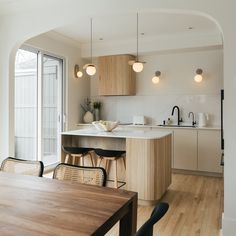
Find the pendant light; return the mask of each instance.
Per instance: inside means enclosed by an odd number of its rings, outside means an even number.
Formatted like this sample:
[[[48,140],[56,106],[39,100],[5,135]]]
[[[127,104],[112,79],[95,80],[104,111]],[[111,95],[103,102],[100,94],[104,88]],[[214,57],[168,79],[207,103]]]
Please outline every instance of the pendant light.
[[[95,75],[96,71],[96,67],[94,63],[93,65],[92,56],[92,42],[93,24],[92,17],[90,20],[90,59],[91,63],[89,64],[84,65],[83,69],[85,69],[87,74],[91,76],[94,75]]]
[[[133,70],[138,73],[142,71],[144,66],[142,65],[146,62],[139,61],[139,53],[138,49],[139,51],[138,45],[139,47],[138,43],[139,45],[139,17],[137,12],[137,19],[136,17],[137,23],[137,36],[136,34],[137,38],[136,37],[137,41],[137,49],[136,60],[131,60],[127,63],[130,65],[132,65]]]

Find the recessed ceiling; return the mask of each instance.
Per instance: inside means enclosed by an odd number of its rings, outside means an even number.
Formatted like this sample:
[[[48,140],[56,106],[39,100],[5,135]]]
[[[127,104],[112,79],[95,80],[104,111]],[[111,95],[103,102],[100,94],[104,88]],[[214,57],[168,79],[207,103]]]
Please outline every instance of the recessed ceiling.
[[[151,12],[153,13],[139,13],[139,27],[140,37],[149,37],[166,35],[177,34],[181,34],[190,32],[197,33],[219,32],[218,28],[213,22],[206,18],[201,16],[195,15],[185,14],[163,13]],[[93,42],[99,42],[101,37],[104,41],[118,40],[131,39],[136,37],[136,13],[133,14],[116,16],[110,15],[109,16],[93,17]],[[80,43],[88,43],[90,39],[90,18],[80,18],[78,21],[70,25],[55,29],[55,31]]]

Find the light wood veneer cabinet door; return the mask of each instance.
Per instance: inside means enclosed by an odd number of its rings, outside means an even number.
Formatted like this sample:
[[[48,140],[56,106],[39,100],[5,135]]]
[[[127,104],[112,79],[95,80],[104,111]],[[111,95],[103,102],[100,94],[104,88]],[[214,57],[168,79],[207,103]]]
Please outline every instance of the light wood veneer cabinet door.
[[[135,79],[135,73],[132,69],[132,66],[128,65],[128,61],[134,59],[134,57],[130,55],[115,55],[113,56],[106,56],[100,57],[98,58],[99,74],[99,95],[135,95],[136,86]]]
[[[198,170],[201,171],[213,172],[220,173],[222,172],[222,168],[220,164],[221,152],[221,146],[220,141],[221,143],[220,136],[220,131],[216,130],[199,130],[198,133]]]
[[[171,142],[171,167],[174,168],[174,157],[173,159],[174,155],[174,132],[172,128],[168,127],[162,128],[152,127],[152,130],[157,131],[162,131],[160,132],[165,131],[167,131],[172,133]]]
[[[193,170],[197,170],[197,131],[195,130],[180,130],[175,129],[174,132],[174,168],[176,169]]]

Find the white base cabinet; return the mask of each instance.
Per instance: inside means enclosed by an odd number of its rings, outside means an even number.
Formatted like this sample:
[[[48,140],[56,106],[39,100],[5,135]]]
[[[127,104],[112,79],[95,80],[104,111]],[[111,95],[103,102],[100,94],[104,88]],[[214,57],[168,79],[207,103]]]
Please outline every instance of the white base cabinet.
[[[210,172],[222,173],[222,166],[220,165],[221,151],[221,146],[220,141],[221,143],[220,135],[220,131],[214,130],[215,131],[203,130],[199,130],[198,133],[198,170]]]
[[[169,128],[162,128],[162,129],[167,129],[173,133],[173,138],[172,143],[173,147],[172,158],[172,168],[182,170],[194,171],[198,171],[212,173],[222,173],[223,170],[220,164],[221,155],[220,134],[220,130],[216,129],[207,129],[189,128],[191,129],[183,128],[175,128],[177,129]]]
[[[221,153],[220,136],[220,130],[208,130],[198,129],[194,130],[190,129],[173,129],[173,169],[179,169],[195,171],[199,171],[215,173],[222,173],[222,167],[220,164]]]
[[[185,129],[185,130],[178,129],[174,130],[173,155],[173,164],[174,168],[179,169],[192,170],[196,170],[198,169],[197,156],[197,132],[194,130],[189,130]]]

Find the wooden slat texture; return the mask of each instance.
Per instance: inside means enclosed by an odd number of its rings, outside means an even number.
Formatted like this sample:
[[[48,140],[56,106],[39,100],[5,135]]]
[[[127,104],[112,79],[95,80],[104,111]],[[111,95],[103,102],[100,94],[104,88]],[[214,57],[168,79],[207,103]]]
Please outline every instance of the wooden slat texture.
[[[137,194],[133,192],[102,187],[79,184],[74,184],[66,182],[36,177],[19,175],[0,172],[0,205],[1,209],[0,214],[0,235],[15,235],[19,236],[38,235],[104,235],[120,218],[124,224],[128,224],[128,228],[121,224],[121,227],[127,235],[134,235],[136,230],[137,206]],[[130,217],[127,222],[127,215]]]
[[[159,199],[160,199],[167,189],[171,182],[171,135],[169,135],[160,139],[127,139],[126,142],[126,152],[127,150],[126,159],[127,166],[126,173],[127,189],[138,191],[139,199],[144,201],[141,203],[151,204],[155,203]]]

